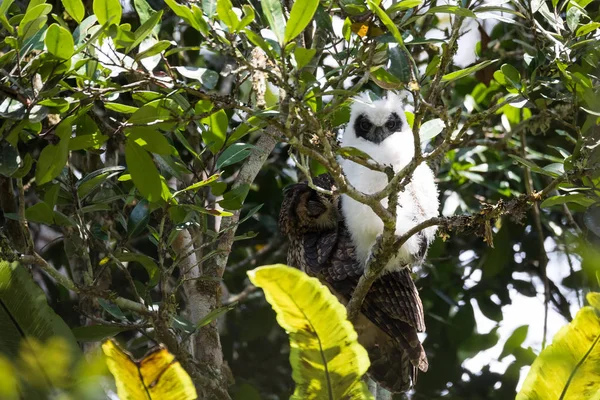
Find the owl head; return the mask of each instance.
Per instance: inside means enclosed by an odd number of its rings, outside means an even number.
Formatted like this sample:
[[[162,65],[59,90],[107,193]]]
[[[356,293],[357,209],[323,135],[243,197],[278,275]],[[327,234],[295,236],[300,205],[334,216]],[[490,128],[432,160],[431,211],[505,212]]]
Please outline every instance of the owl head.
[[[284,200],[279,218],[279,225],[282,233],[286,235],[297,235],[306,233],[310,231],[319,231],[333,229],[337,226],[339,215],[339,195],[329,195],[318,192],[309,187],[307,183],[304,182],[293,185],[285,190],[284,195]],[[316,185],[327,189],[331,188],[331,183],[323,184],[325,180],[332,180],[327,174],[314,179]]]
[[[372,100],[366,91],[355,98],[351,107],[351,114],[349,123],[344,134],[344,139],[355,139],[359,141],[362,139],[375,144],[380,144],[389,137],[399,132],[410,134],[410,128],[407,122],[401,98],[395,92],[388,92],[386,97],[376,100]]]

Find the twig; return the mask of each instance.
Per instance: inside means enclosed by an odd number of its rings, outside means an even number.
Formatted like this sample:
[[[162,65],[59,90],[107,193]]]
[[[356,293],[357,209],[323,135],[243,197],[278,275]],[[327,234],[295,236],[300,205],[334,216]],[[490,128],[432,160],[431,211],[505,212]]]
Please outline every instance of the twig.
[[[85,288],[78,287],[74,282],[54,268],[38,254],[34,252],[32,255],[21,255],[19,258],[20,261],[27,264],[33,264],[38,266],[58,283],[65,288],[81,295],[88,295],[90,291]],[[93,292],[93,296],[105,298],[116,304],[121,308],[136,312],[143,315],[149,316],[153,315],[152,311],[147,308],[142,304],[136,302],[122,297],[97,292]]]
[[[542,342],[542,349],[546,347],[550,293],[549,282],[547,272],[548,257],[544,245],[544,237],[539,206],[536,201],[532,208],[532,212],[534,220],[534,227],[537,233],[538,239],[538,244],[540,255],[539,266],[540,274],[544,283],[544,322]],[[532,195],[534,193],[532,176],[529,167],[524,166],[525,182],[526,191],[528,195]],[[525,130],[520,130],[521,150],[522,156],[525,160],[527,156],[526,147],[526,141]]]

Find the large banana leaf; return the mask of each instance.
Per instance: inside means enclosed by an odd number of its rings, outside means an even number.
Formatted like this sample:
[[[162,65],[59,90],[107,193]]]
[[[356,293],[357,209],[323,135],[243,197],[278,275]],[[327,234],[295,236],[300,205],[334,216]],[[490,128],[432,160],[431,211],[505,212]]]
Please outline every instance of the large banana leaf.
[[[273,265],[258,268],[247,273],[253,284],[263,289],[267,300],[276,312],[278,323],[288,332],[290,341],[290,360],[296,385],[292,399],[367,399],[372,398],[361,378],[366,372],[370,364],[366,350],[358,342],[356,333],[352,325],[347,319],[346,311],[331,292],[317,280],[296,269],[281,265]]]
[[[61,337],[71,351],[73,360],[81,355],[75,339],[71,331],[64,321],[56,314],[48,304],[45,294],[33,280],[29,272],[22,266],[17,263],[10,263],[0,260],[0,353],[5,354],[10,360],[17,357],[20,349],[29,338],[36,339],[36,342],[45,342],[54,337]]]
[[[515,400],[600,400],[600,320],[599,316],[600,308],[600,293],[589,293],[587,297],[592,307],[585,307],[580,310],[573,321],[563,328],[554,336],[552,344],[542,351],[533,364],[520,392]]]

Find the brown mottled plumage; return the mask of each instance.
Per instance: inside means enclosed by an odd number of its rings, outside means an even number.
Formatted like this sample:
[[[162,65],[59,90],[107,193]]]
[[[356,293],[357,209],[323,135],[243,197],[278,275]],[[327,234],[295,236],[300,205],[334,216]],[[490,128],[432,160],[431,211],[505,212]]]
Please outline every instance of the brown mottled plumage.
[[[425,330],[422,304],[408,268],[382,275],[372,286],[362,306],[361,313],[354,322],[360,343],[367,349],[371,362],[369,375],[382,386],[393,392],[407,391],[416,381],[418,370],[426,371],[428,367],[426,355],[416,333]],[[327,285],[343,304],[347,303],[363,272],[363,267],[357,259],[354,246],[339,209],[339,195],[331,196],[317,192],[303,182],[292,186],[286,191],[279,218],[280,229],[289,239],[288,264],[318,278]],[[323,175],[313,180],[317,186],[329,190],[333,188],[331,176]]]

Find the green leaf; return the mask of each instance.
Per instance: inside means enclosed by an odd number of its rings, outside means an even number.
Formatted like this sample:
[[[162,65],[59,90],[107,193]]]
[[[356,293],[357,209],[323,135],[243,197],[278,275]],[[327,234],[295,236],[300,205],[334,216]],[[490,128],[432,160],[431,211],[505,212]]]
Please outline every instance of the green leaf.
[[[550,197],[543,201],[540,205],[541,208],[545,208],[550,207],[556,205],[560,205],[572,202],[583,206],[588,207],[594,203],[594,199],[588,198],[585,194],[577,193],[575,194],[559,195]]]
[[[558,332],[554,337],[551,344],[543,350],[534,362],[524,382],[521,390],[515,400],[559,399],[564,400],[597,399],[600,392],[600,371],[597,366],[600,358],[600,320],[596,311],[591,307],[584,307],[577,314],[574,320]]]
[[[316,53],[316,49],[306,49],[302,47],[296,47],[293,52],[295,61],[297,65],[296,66],[298,70],[299,70],[306,66],[312,59]]]
[[[74,328],[72,331],[77,341],[82,342],[95,342],[103,340],[114,336],[121,332],[129,330],[134,328],[129,328],[121,326],[93,325],[88,326],[82,326]]]
[[[235,30],[237,32],[243,29],[255,20],[255,16],[254,9],[249,5],[245,4],[241,7],[243,8],[244,15],[242,19],[238,25],[237,26]]]
[[[464,69],[447,74],[442,77],[442,81],[447,82],[453,81],[462,78],[482,69],[498,61],[499,60],[487,60],[480,63]]]
[[[133,127],[127,136],[129,140],[133,140],[141,147],[148,152],[165,155],[168,155],[172,153],[172,148],[170,144],[163,134],[158,130],[151,127]]]
[[[368,7],[377,15],[397,42],[400,46],[404,47],[403,39],[397,27],[388,15],[378,6],[377,2],[372,0],[368,0],[367,3]]]
[[[72,151],[87,149],[91,148],[98,149],[110,138],[108,136],[97,133],[87,135],[79,135],[71,139],[69,143],[69,150]]]
[[[77,182],[76,187],[78,195],[80,199],[84,199],[98,187],[109,179],[119,174],[126,169],[121,166],[116,166],[114,167],[110,167],[102,168],[98,170],[92,172],[84,177],[84,178]]]
[[[40,4],[28,9],[25,15],[19,24],[18,31],[18,35],[22,42],[24,42],[35,35],[40,33],[47,20],[47,15],[52,11],[52,6],[48,4]]]
[[[524,325],[515,329],[511,335],[506,341],[504,345],[503,349],[499,357],[499,361],[505,357],[514,353],[516,349],[520,347],[525,340],[527,336],[529,327],[528,325]]]
[[[165,0],[165,3],[172,9],[175,14],[181,18],[192,27],[204,35],[208,35],[208,25],[206,21],[202,18],[197,18],[189,7],[177,3],[173,0]]]
[[[155,26],[159,23],[162,17],[163,12],[161,9],[160,11],[153,13],[151,17],[146,21],[135,31],[134,36],[134,42],[130,45],[126,49],[125,53],[129,53],[133,49],[139,45],[153,30]]]
[[[218,0],[217,3],[216,10],[220,21],[224,23],[228,28],[230,32],[235,32],[240,22],[240,20],[236,13],[233,10],[233,6],[230,0]]]
[[[237,302],[233,302],[233,303],[217,308],[208,313],[208,314],[199,321],[198,321],[196,325],[196,329],[199,329],[209,324],[216,319],[222,315],[233,309],[237,306]]]
[[[250,155],[252,150],[255,146],[248,144],[238,143],[234,143],[223,152],[219,157],[216,164],[217,169],[221,169],[241,161],[245,159]]]
[[[388,9],[387,7],[387,13],[390,14],[396,11],[404,10],[407,9],[414,8],[421,5],[423,2],[423,0],[403,0],[391,5]]]
[[[202,0],[202,8],[207,17],[212,19],[216,11],[217,1],[218,0]]]
[[[442,132],[445,126],[442,120],[438,118],[430,120],[422,124],[420,128],[420,137],[421,143],[426,143],[428,142]]]
[[[600,29],[600,22],[591,22],[584,25],[577,29],[576,34],[577,37],[582,36],[594,31],[598,30],[599,27]]]
[[[159,173],[150,155],[136,143],[132,140],[128,140],[125,149],[125,156],[128,169],[134,183],[140,194],[151,202],[158,202],[161,198],[162,187]]]
[[[59,140],[58,144],[49,144],[43,149],[38,160],[36,170],[36,184],[41,185],[51,181],[60,174],[67,161],[69,152],[69,145],[72,129],[71,124],[74,118],[67,118],[60,123],[56,128],[55,133]]]
[[[301,0],[294,2],[290,14],[289,19],[285,28],[284,43],[287,43],[291,41],[305,29],[312,19],[319,4],[319,0]]]
[[[67,12],[77,23],[81,23],[81,22],[85,16],[85,9],[82,0],[61,0],[63,6]]]
[[[173,44],[169,41],[165,40],[162,40],[157,42],[150,47],[143,51],[137,54],[135,58],[136,61],[162,53],[165,50]]]
[[[600,238],[600,206],[594,206],[596,207],[591,207],[586,210],[583,217],[584,222],[587,228]]]
[[[224,193],[223,198],[219,203],[223,208],[231,210],[237,210],[241,208],[250,188],[250,186],[246,184],[239,186],[228,192]]]
[[[228,124],[229,123],[227,115],[224,110],[220,110],[201,120],[202,123],[208,125],[208,130],[202,133],[202,137],[203,141],[208,147],[211,152],[215,154],[222,148],[225,142]]]
[[[150,214],[148,205],[148,201],[144,200],[138,202],[131,212],[128,219],[127,224],[127,232],[129,238],[133,238],[139,236],[146,228],[149,220]]]
[[[71,58],[74,52],[74,42],[70,32],[66,29],[57,24],[52,24],[48,29],[44,40],[47,48],[50,53],[58,58],[66,60]]]
[[[50,225],[54,223],[54,219],[52,207],[51,207],[45,202],[40,202],[28,207],[25,211],[25,217],[28,221]]]
[[[122,12],[122,8],[119,0],[93,0],[93,10],[99,24],[103,25],[108,24],[113,25],[111,24],[119,25],[121,21]]]
[[[0,141],[0,175],[6,176],[10,176],[14,173],[19,169],[19,164],[21,160],[17,149],[10,144],[6,141]]]
[[[450,5],[443,5],[441,6],[431,7],[425,14],[442,13],[454,14],[460,16],[473,18],[477,18],[477,15],[472,11],[466,8]]]
[[[434,75],[437,71],[438,70],[441,59],[439,55],[435,55],[426,67],[425,76],[430,76]]]
[[[501,68],[501,70],[504,76],[512,86],[516,88],[520,88],[521,86],[521,78],[520,74],[516,68],[510,64],[503,64]]]
[[[551,171],[548,171],[540,167],[532,161],[523,158],[516,155],[511,154],[508,156],[517,161],[521,164],[527,167],[533,172],[541,174],[552,177],[556,177],[555,173]]]
[[[286,22],[283,13],[280,0],[262,0],[261,3],[263,13],[267,19],[272,30],[277,38],[280,45],[284,43],[285,32],[286,28]]]
[[[192,190],[196,190],[199,188],[212,183],[217,180],[220,176],[220,174],[215,174],[210,177],[202,181],[198,182],[195,183],[189,186],[184,189],[177,191],[173,193],[173,197],[175,197],[184,192]]]
[[[47,303],[46,295],[34,281],[29,271],[17,263],[9,263],[5,261],[0,261],[0,353],[10,358],[16,358],[22,341],[29,342],[30,338],[40,341],[46,341],[53,337],[60,337],[65,340],[71,353],[75,358],[79,358],[81,354],[71,330]]]
[[[154,260],[149,256],[142,254],[127,252],[116,253],[115,256],[119,261],[128,262],[137,262],[143,266],[148,274],[149,278],[148,286],[153,287],[158,284],[160,277],[160,269]],[[139,211],[144,215],[142,217],[146,224],[147,224],[149,216],[147,208],[147,201],[144,208]],[[131,221],[135,218],[134,213],[137,210],[133,210],[128,221],[128,230],[129,230],[129,223],[136,224]],[[138,234],[131,235],[135,229],[134,227],[130,232],[130,237],[134,237]],[[139,202],[136,208],[143,203]],[[141,230],[137,231],[141,233]]]
[[[290,343],[290,362],[296,387],[291,399],[373,399],[361,378],[365,374],[370,364],[366,350],[357,342],[357,335],[352,325],[346,318],[346,310],[332,293],[315,278],[311,278],[299,270],[281,264],[261,267],[248,272],[251,282],[264,290],[266,299],[276,312],[279,325],[288,332]]]

